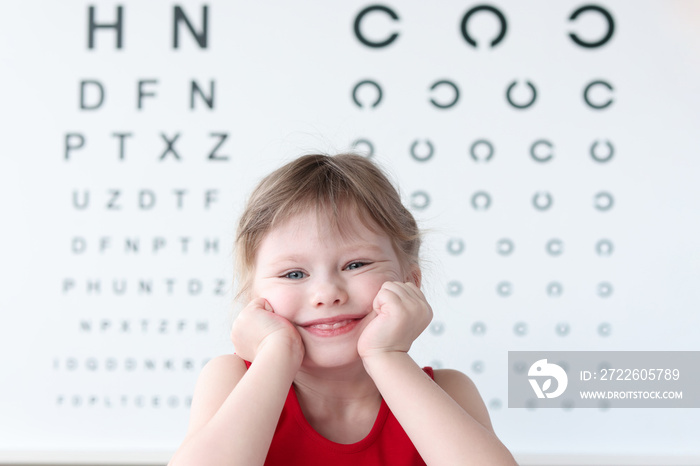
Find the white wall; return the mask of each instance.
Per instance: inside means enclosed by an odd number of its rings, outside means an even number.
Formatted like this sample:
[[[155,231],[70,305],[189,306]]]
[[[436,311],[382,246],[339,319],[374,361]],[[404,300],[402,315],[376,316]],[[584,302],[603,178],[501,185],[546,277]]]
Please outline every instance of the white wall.
[[[399,19],[377,10],[365,16],[360,31],[373,42],[398,34],[389,47],[365,47],[352,31],[355,18],[370,2],[270,2],[182,1],[178,5],[207,43],[202,47],[181,21],[178,48],[173,45],[174,4],[167,2],[17,1],[0,6],[0,67],[2,135],[0,185],[3,216],[0,345],[0,461],[122,457],[124,461],[166,460],[182,439],[187,423],[187,406],[198,371],[208,358],[234,350],[227,338],[231,317],[231,244],[236,218],[254,182],[282,162],[309,151],[349,151],[357,140],[371,141],[375,159],[389,170],[427,232],[425,254],[426,289],[436,312],[434,322],[412,350],[420,364],[461,369],[476,381],[501,440],[524,462],[572,462],[586,454],[620,465],[637,455],[669,464],[700,459],[698,416],[694,410],[519,410],[507,408],[507,350],[697,350],[699,254],[699,201],[700,43],[698,3],[675,1],[602,2],[615,21],[612,38],[599,48],[577,46],[569,33],[591,43],[605,36],[609,25],[593,10],[568,19],[585,1],[494,2],[507,24],[504,40],[490,47],[501,25],[489,11],[476,12],[467,25],[478,46],[469,45],[460,31],[462,19],[478,2],[386,2]],[[89,48],[89,7],[95,3],[95,23],[114,23],[122,6],[121,49],[115,28],[95,30],[93,48]],[[511,99],[518,104],[531,98],[527,80],[538,92],[532,106],[520,110],[507,102],[506,90],[515,81]],[[353,103],[352,88],[367,79],[382,87],[381,103],[371,108],[377,89],[360,86]],[[602,159],[609,141],[615,152],[609,162],[596,162],[589,151],[596,141]],[[551,195],[551,208],[539,211],[532,205],[537,192]],[[498,254],[498,243],[507,238],[515,247],[510,255]],[[193,80],[212,101],[212,109],[197,92],[190,107]],[[451,81],[460,93],[454,107],[438,108],[455,97],[452,86],[437,81]],[[597,254],[596,244],[608,239],[613,254]],[[552,239],[561,241],[561,255],[546,253]],[[584,101],[584,89],[595,81],[588,98],[599,110]],[[139,242],[139,252],[127,251],[128,240]],[[208,7],[206,35],[203,28],[203,6]],[[551,283],[561,293],[546,293]]]

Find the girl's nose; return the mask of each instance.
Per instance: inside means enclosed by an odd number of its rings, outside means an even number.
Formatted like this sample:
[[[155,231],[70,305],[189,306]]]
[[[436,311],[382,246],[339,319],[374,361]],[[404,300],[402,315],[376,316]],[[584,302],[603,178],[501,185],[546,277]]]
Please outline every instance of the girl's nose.
[[[341,305],[347,302],[348,296],[344,286],[340,281],[332,278],[322,280],[317,283],[312,296],[312,304],[316,307]]]

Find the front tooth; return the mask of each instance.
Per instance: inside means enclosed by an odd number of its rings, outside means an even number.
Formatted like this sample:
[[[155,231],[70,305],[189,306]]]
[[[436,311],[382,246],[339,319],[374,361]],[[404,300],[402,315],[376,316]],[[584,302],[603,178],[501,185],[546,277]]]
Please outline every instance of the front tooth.
[[[334,329],[339,328],[347,324],[349,321],[345,320],[347,321],[343,321],[337,322],[333,324],[319,324],[312,326],[319,329]]]

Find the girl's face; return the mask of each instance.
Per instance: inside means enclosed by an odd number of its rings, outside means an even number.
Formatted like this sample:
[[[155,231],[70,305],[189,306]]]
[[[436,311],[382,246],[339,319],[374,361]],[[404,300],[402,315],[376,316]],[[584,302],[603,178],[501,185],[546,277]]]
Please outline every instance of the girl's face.
[[[384,281],[407,281],[409,277],[405,275],[388,235],[370,231],[354,214],[341,224],[343,235],[322,215],[313,210],[296,216],[269,232],[263,239],[257,251],[252,286],[252,296],[265,298],[276,313],[295,325],[305,345],[306,355],[303,364],[307,367],[336,367],[358,361],[357,340],[370,319],[361,320],[373,311],[373,302]]]

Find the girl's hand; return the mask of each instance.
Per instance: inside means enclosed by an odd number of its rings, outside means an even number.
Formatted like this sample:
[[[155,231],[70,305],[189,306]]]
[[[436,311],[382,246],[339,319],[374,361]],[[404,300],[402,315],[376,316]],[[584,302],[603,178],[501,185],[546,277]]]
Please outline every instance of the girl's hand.
[[[364,359],[378,354],[390,352],[408,352],[412,343],[425,329],[432,319],[432,310],[420,289],[412,282],[403,283],[399,282],[384,282],[373,303],[373,311],[365,318],[370,320],[360,336],[358,343],[358,354]]]
[[[305,351],[301,336],[291,322],[275,313],[268,301],[263,298],[257,298],[250,302],[239,314],[232,325],[231,336],[237,355],[251,363],[264,347],[269,346],[275,347],[277,351],[288,352],[300,364],[303,359]]]

